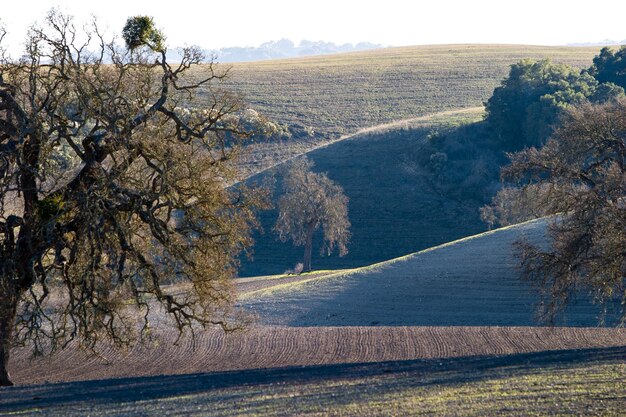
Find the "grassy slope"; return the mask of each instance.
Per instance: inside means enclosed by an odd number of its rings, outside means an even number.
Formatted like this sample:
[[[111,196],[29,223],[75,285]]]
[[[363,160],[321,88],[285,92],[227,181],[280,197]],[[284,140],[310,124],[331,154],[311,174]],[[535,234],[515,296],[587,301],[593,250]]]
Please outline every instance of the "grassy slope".
[[[535,311],[539,297],[526,282],[521,281],[512,243],[521,237],[540,243],[545,241],[546,220],[539,220],[486,233],[364,268],[275,287],[244,295],[242,304],[258,313],[264,324],[296,326],[354,326],[385,325],[429,326],[537,326]],[[584,297],[572,302],[565,315],[556,322],[560,325],[575,326],[597,326],[599,309]]]
[[[261,327],[227,340],[223,335],[204,333],[194,341],[187,337],[176,346],[169,339],[158,345],[134,348],[129,352],[105,353],[114,362],[108,366],[74,348],[51,361],[40,359],[29,363],[24,352],[13,352],[23,381],[41,381],[44,374],[61,381],[100,377],[105,380],[23,386],[0,390],[0,415],[187,415],[345,415],[560,415],[585,414],[620,415],[625,405],[624,330],[606,329],[471,327]],[[454,320],[462,324],[469,305],[473,319],[486,315],[529,318],[522,311],[525,289],[513,278],[506,244],[523,234],[535,241],[542,241],[543,221],[536,221],[483,234],[359,270],[305,278],[305,282],[284,284],[274,277],[247,280],[244,284],[266,280],[279,285],[258,291],[248,287],[248,306],[264,304],[270,307],[257,309],[263,321],[294,317],[294,307],[309,309],[307,317],[325,325],[330,320],[368,319],[378,313],[381,325],[397,319],[426,317],[422,307],[435,308],[436,320]],[[569,318],[589,320],[590,308],[580,304]],[[403,358],[437,358],[389,362]],[[222,369],[243,369],[235,372],[213,372]],[[321,312],[319,303],[330,306]]]
[[[600,48],[549,47],[517,45],[435,45],[380,49],[371,51],[294,59],[234,64],[228,86],[244,94],[250,105],[279,122],[311,126],[323,135],[330,136],[353,132],[359,128],[452,109],[479,106],[490,96],[493,90],[507,74],[510,65],[524,58],[540,59],[548,57],[557,62],[567,63],[581,68],[588,67]]]
[[[485,201],[470,198],[464,199],[454,199],[432,186],[430,173],[415,162],[423,148],[427,146],[428,134],[439,126],[461,121],[478,120],[483,116],[481,108],[468,112],[463,112],[414,121],[407,130],[392,127],[387,130],[354,136],[311,151],[306,154],[315,164],[314,171],[326,172],[331,179],[341,185],[349,199],[349,214],[352,236],[348,255],[342,258],[320,256],[319,247],[314,249],[313,268],[318,269],[352,268],[390,259],[483,231],[486,226],[480,221],[478,209]],[[276,209],[259,213],[265,234],[256,234],[253,261],[244,259],[240,272],[241,276],[250,276],[282,273],[302,258],[302,247],[294,248],[291,243],[280,243],[272,229],[278,215]],[[277,187],[280,191],[280,171],[262,173],[256,181],[273,174],[278,180]],[[321,245],[321,231],[314,240]]]

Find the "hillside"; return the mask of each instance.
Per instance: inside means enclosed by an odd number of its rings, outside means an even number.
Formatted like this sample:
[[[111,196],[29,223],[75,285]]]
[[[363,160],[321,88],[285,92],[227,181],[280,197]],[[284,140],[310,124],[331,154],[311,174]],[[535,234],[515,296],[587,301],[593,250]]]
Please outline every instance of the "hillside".
[[[283,124],[312,127],[313,135],[251,144],[242,167],[247,175],[278,165],[296,155],[305,153],[316,164],[315,171],[327,173],[330,179],[342,186],[349,200],[349,213],[353,235],[346,258],[320,258],[317,248],[313,265],[315,269],[353,268],[393,258],[487,230],[479,217],[478,209],[489,201],[497,189],[499,167],[507,162],[501,149],[486,140],[481,125],[461,132],[442,149],[436,142],[441,139],[440,130],[448,130],[457,125],[481,120],[483,112],[455,113],[460,108],[475,108],[483,103],[509,71],[509,66],[523,58],[548,58],[587,68],[598,48],[559,48],[501,45],[448,45],[381,49],[369,52],[234,65],[229,86],[245,94],[253,107]],[[251,276],[283,273],[301,260],[301,249],[279,242],[272,230],[278,213],[274,210],[259,214],[264,233],[256,234],[252,258],[243,258],[239,276]],[[449,163],[436,172],[428,157],[443,151]],[[266,172],[254,179],[265,184],[271,175],[276,176],[276,189],[280,190],[282,172],[277,170],[270,174]],[[392,125],[402,120],[413,120],[411,127]]]
[[[521,235],[538,242],[544,240],[545,219],[486,233],[362,269],[295,277],[265,277],[243,280],[239,286],[244,306],[258,314],[259,324],[243,332],[227,334],[212,328],[178,340],[175,329],[155,328],[156,341],[124,350],[105,347],[96,358],[74,344],[51,358],[30,358],[28,349],[13,349],[10,368],[19,386],[4,390],[0,400],[0,414],[75,415],[144,414],[251,415],[279,414],[278,409],[304,415],[324,415],[341,409],[342,415],[385,415],[391,406],[403,415],[419,408],[438,415],[463,415],[470,409],[489,415],[514,412],[515,416],[538,410],[550,415],[566,406],[569,413],[623,409],[624,329],[560,327],[533,327],[532,301],[527,285],[517,280],[509,244]],[[587,302],[575,304],[563,322],[571,325],[594,324],[595,311]],[[532,327],[501,327],[492,324],[523,323]],[[603,398],[602,407],[589,408],[597,398]],[[412,324],[398,327],[391,323]]]
[[[380,129],[369,130],[308,152],[307,157],[315,163],[314,171],[327,173],[330,179],[342,186],[349,201],[349,216],[352,234],[348,255],[341,257],[320,257],[321,231],[314,239],[313,269],[352,268],[386,260],[484,231],[486,225],[480,220],[478,208],[487,202],[484,195],[466,192],[472,188],[481,189],[473,181],[498,181],[498,162],[494,150],[480,145],[480,125],[468,126],[455,135],[452,141],[456,149],[450,149],[447,173],[434,172],[429,164],[429,158],[434,148],[434,137],[444,130],[457,131],[457,124],[464,124],[482,119],[482,108],[477,108],[454,112],[447,112]],[[276,209],[259,213],[264,233],[256,233],[253,260],[243,258],[240,276],[279,274],[292,267],[302,259],[302,248],[280,242],[272,229],[278,215]],[[272,177],[276,180],[276,195],[280,195],[282,170],[265,171],[251,181],[266,182]],[[489,161],[477,175],[470,175],[475,163],[482,160]],[[440,177],[458,175],[448,181],[453,187],[443,188],[438,185]]]
[[[565,63],[582,68],[589,66],[601,47],[553,47],[518,45],[431,45],[377,49],[370,51],[250,63],[224,64],[223,67],[231,67],[231,77],[226,86],[242,94],[252,107],[280,123],[309,126],[321,137],[336,137],[341,134],[352,133],[359,128],[454,109],[479,106],[490,97],[493,90],[508,73],[510,65],[524,58],[540,59],[549,58],[556,62]]]
[[[258,314],[264,324],[294,326],[537,326],[536,308],[540,298],[530,285],[520,279],[513,244],[517,239],[524,237],[535,243],[545,243],[546,220],[537,220],[518,225],[500,229],[457,241],[392,260],[363,268],[261,290],[243,296],[242,305]],[[576,326],[593,326],[598,324],[600,310],[585,296],[573,301],[565,314],[557,320],[557,325]]]
[[[111,414],[260,415],[274,414],[327,415],[332,411],[347,415],[387,415],[390,408],[405,416],[417,408],[433,415],[465,415],[470,410],[486,415],[542,413],[551,415],[565,408],[569,414],[610,411],[616,416],[623,409],[625,329],[566,327],[537,327],[532,314],[535,298],[517,277],[510,244],[522,235],[536,242],[545,242],[545,219],[485,233],[358,270],[317,273],[312,275],[242,279],[238,283],[242,304],[258,316],[258,324],[243,332],[228,334],[211,328],[177,340],[177,331],[159,326],[154,331],[155,341],[126,350],[104,347],[97,358],[74,344],[50,358],[31,358],[26,348],[13,349],[10,370],[19,386],[4,390],[0,400],[0,414],[102,416]],[[574,326],[595,324],[595,309],[586,302],[577,302],[562,322]],[[601,405],[589,406],[602,397]]]

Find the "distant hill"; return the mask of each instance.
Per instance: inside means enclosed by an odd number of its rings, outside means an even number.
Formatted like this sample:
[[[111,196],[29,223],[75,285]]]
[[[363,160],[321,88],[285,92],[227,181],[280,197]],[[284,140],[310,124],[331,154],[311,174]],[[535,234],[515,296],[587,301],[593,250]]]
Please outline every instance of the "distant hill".
[[[517,45],[431,45],[421,46],[382,48],[368,51],[233,64],[226,86],[244,95],[250,107],[280,123],[305,126],[317,136],[329,138],[355,132],[359,128],[455,109],[479,106],[490,97],[494,89],[508,73],[511,65],[525,58],[536,59],[549,58],[556,62],[565,63],[581,68],[588,68],[601,47],[556,47]]]
[[[604,40],[599,42],[588,42],[574,43],[568,44],[565,46],[585,47],[596,46],[600,47],[607,46],[615,46],[626,45],[626,39],[622,40],[623,41],[618,41],[607,39]]]
[[[324,55],[348,52],[364,51],[383,47],[383,45],[366,42],[362,42],[355,44],[348,43],[339,45],[332,42],[303,40],[297,45],[292,41],[288,39],[283,39],[279,40],[266,42],[257,47],[228,47],[216,50],[203,50],[206,57],[216,56],[218,62],[228,63],[258,61],[317,55]],[[176,60],[180,57],[174,48],[168,55],[171,60]]]
[[[261,322],[267,325],[306,326],[537,326],[536,307],[541,299],[537,291],[527,282],[521,280],[513,243],[521,237],[537,244],[546,244],[546,220],[542,219],[485,233],[439,246],[406,256],[355,270],[271,288],[244,296],[241,303],[258,315]],[[572,299],[568,308],[555,324],[570,326],[597,326],[601,308],[592,304],[589,297],[582,295]],[[607,324],[614,324],[614,320],[608,319]]]
[[[302,40],[298,45],[287,39],[280,39],[282,40],[266,42],[257,47],[232,47],[220,49],[212,52],[217,56],[218,62],[244,62],[276,59],[319,55],[325,55],[346,52],[352,52],[370,50],[384,47],[383,45],[375,44],[368,42],[362,42],[355,44],[348,43],[339,45],[331,42]]]

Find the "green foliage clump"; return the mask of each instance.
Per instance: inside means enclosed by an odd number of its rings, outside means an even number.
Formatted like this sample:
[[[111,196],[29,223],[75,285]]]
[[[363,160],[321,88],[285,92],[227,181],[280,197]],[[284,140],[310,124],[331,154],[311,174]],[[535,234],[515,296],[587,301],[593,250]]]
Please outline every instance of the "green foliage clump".
[[[613,52],[610,48],[606,47],[602,48],[599,55],[596,56],[593,60],[593,64],[589,71],[600,83],[611,83],[626,89],[626,46],[622,46],[617,52]]]
[[[65,202],[62,194],[53,194],[41,200],[37,201],[37,207],[39,216],[42,220],[46,221],[51,219],[59,215],[63,210],[65,206]]]
[[[133,50],[142,46],[146,46],[157,52],[163,52],[165,51],[163,34],[155,27],[153,19],[148,16],[135,16],[127,19],[127,21],[123,29],[122,36],[128,49]]]
[[[565,64],[556,64],[547,59],[539,61],[524,60],[512,66],[508,77],[494,91],[493,96],[486,102],[487,120],[495,134],[496,139],[506,150],[516,150],[528,146],[537,146],[545,143],[563,110],[571,105],[591,101],[605,102],[624,94],[624,90],[616,85],[603,85],[587,71],[582,72]]]

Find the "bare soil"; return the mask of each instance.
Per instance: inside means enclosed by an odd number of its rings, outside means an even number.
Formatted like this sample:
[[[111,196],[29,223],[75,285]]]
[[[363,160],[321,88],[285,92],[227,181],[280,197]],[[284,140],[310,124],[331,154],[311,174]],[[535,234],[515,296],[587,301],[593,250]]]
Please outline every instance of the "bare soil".
[[[138,345],[126,352],[109,348],[101,351],[102,358],[94,357],[79,349],[71,347],[50,358],[31,358],[28,350],[14,349],[9,370],[18,385],[128,377],[139,377],[170,374],[187,374],[238,370],[279,368],[301,366],[409,360],[417,359],[504,355],[544,351],[600,348],[626,346],[626,329],[521,327],[312,327],[296,328],[259,326],[243,333],[226,334],[215,329],[196,335],[195,340],[186,336],[175,346],[176,333],[161,334],[160,341],[145,345]]]

